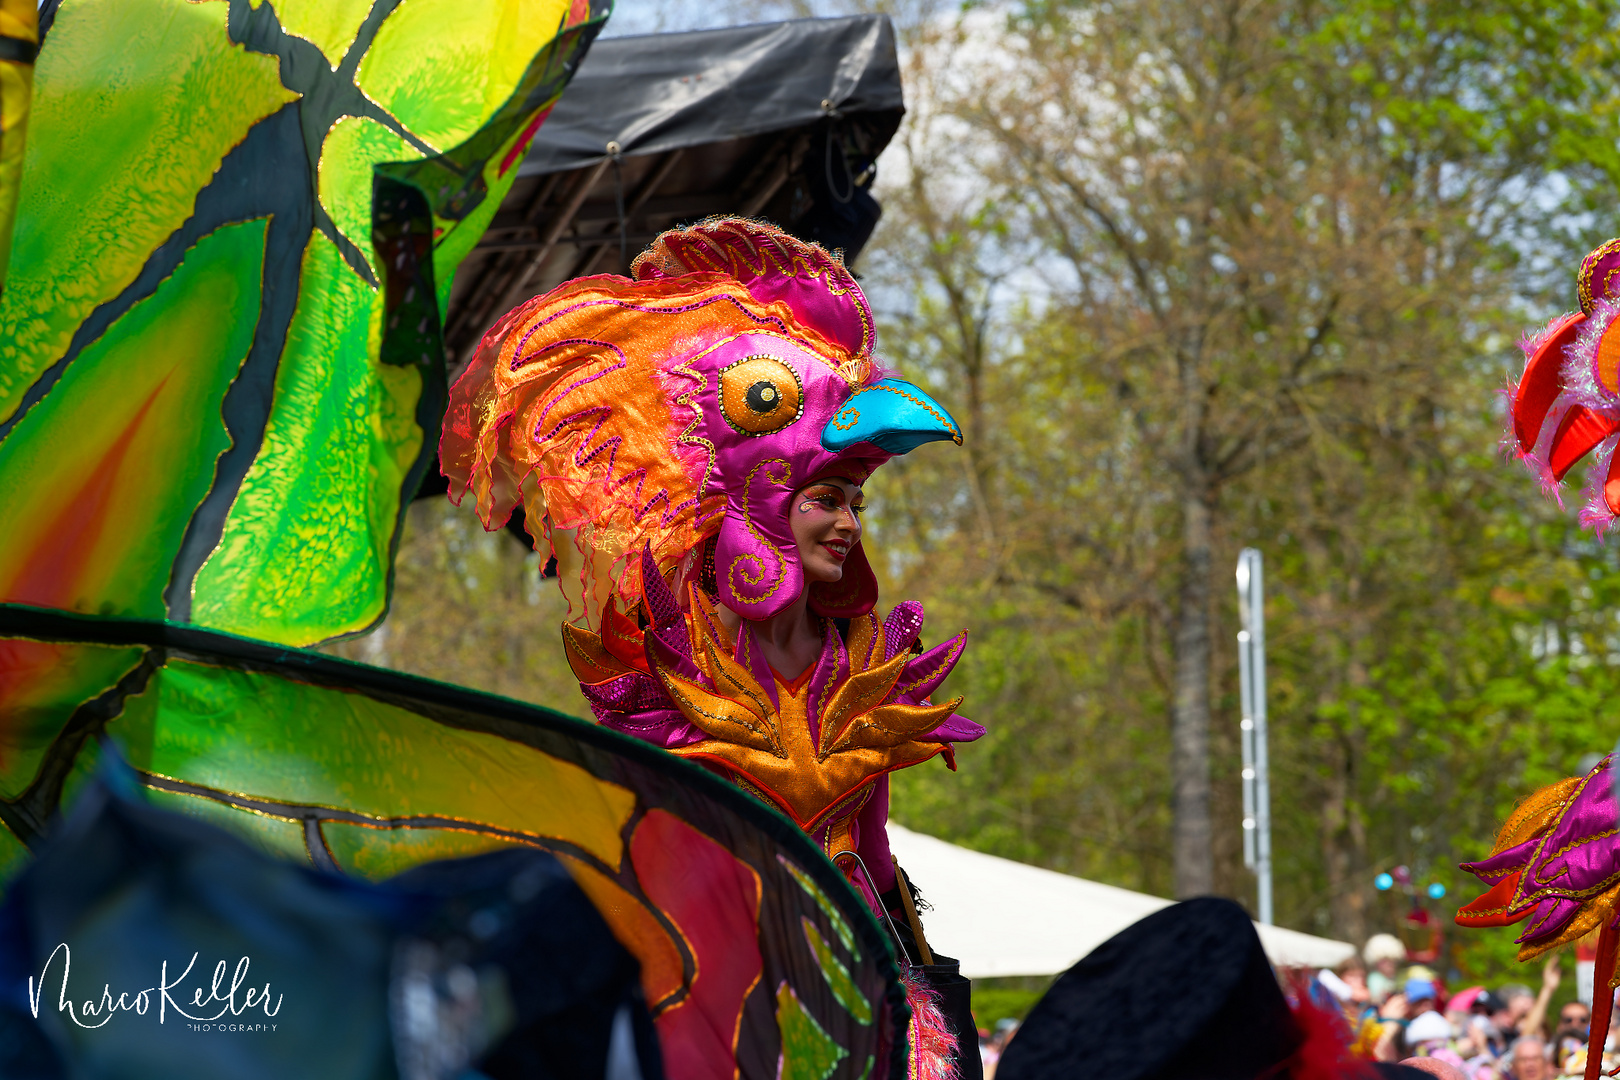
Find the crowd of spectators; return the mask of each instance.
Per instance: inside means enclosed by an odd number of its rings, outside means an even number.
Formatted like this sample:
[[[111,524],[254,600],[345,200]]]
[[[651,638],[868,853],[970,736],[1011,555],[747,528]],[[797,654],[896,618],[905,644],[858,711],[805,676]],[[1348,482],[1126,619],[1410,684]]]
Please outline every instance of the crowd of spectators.
[[[1002,1018],[997,1022],[993,1031],[981,1029],[978,1033],[979,1039],[979,1048],[983,1069],[984,1080],[994,1080],[995,1072],[1002,1052],[1019,1027],[1019,1021],[1013,1018]]]
[[[1406,949],[1394,935],[1378,934],[1368,941],[1362,953],[1333,970],[1312,971],[1289,968],[1278,973],[1285,987],[1329,1009],[1336,1003],[1348,1026],[1354,1055],[1379,1062],[1412,1064],[1412,1059],[1431,1059],[1425,1070],[1451,1080],[1546,1080],[1585,1073],[1591,1018],[1590,1006],[1579,1000],[1567,1001],[1550,1016],[1549,1007],[1563,981],[1557,952],[1543,963],[1539,992],[1516,982],[1495,987],[1473,986],[1451,992],[1429,966],[1408,962]],[[977,1033],[985,1080],[993,1080],[1003,1051],[1017,1032],[1020,1022],[1009,1018]],[[1620,1013],[1617,1009],[1603,1051],[1603,1071],[1608,1074],[1620,1061]]]
[[[1432,1058],[1456,1068],[1466,1080],[1546,1080],[1559,1075],[1581,1075],[1585,1069],[1590,1018],[1590,1008],[1578,1000],[1565,1003],[1550,1020],[1547,1009],[1562,980],[1557,954],[1544,963],[1539,993],[1522,984],[1506,984],[1493,990],[1479,985],[1448,993],[1439,977],[1426,966],[1405,963],[1406,950],[1394,936],[1381,933],[1368,941],[1361,957],[1319,974],[1318,981],[1338,1002],[1353,1033],[1355,1051],[1365,1057],[1390,1063],[1412,1058]],[[1612,1067],[1616,1025],[1612,1025],[1605,1053],[1605,1071]]]

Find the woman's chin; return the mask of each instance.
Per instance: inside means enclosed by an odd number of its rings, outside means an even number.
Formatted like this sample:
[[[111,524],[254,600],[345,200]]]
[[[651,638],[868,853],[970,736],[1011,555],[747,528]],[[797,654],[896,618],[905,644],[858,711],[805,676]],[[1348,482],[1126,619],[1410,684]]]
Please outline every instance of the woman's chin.
[[[835,583],[841,581],[844,572],[842,564],[833,564],[830,559],[818,559],[804,566],[805,579],[812,583]]]

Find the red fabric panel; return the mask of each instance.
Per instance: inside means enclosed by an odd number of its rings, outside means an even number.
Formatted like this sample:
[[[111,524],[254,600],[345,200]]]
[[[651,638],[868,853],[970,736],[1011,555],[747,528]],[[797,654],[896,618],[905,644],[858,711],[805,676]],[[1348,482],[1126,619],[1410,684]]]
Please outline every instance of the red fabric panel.
[[[1605,922],[1599,934],[1597,955],[1594,966],[1593,1001],[1590,1015],[1588,1055],[1584,1076],[1586,1080],[1594,1080],[1602,1074],[1603,1051],[1612,1015],[1615,990],[1611,984],[1616,963],[1616,931],[1612,922]]]
[[[1606,504],[1611,512],[1620,515],[1620,454],[1616,454],[1611,460],[1610,466],[1606,477],[1603,491]]]
[[[688,1080],[732,1080],[738,1070],[735,1055],[744,1003],[763,972],[757,934],[762,887],[756,872],[710,838],[669,813],[654,808],[636,828],[630,844],[631,859],[648,898],[674,923],[695,957],[696,972],[688,999],[660,1014],[655,1020],[667,1075]]]
[[[1606,438],[1620,428],[1620,420],[1610,419],[1595,413],[1583,406],[1576,406],[1566,414],[1552,441],[1549,456],[1549,466],[1555,479],[1561,481],[1565,474],[1583,457]]]
[[[1553,403],[1563,388],[1560,373],[1565,347],[1573,341],[1586,316],[1579,312],[1566,317],[1547,337],[1531,357],[1515,391],[1512,411],[1516,438],[1522,452],[1529,453],[1534,447],[1542,424]]]
[[[498,176],[503,177],[513,164],[525,155],[534,136],[552,110],[553,106],[547,106],[530,121],[516,142],[503,157],[498,169]]]
[[[1522,875],[1522,871],[1517,871],[1500,881],[1486,893],[1459,910],[1455,918],[1456,925],[1475,928],[1504,926],[1523,918],[1531,908],[1527,907],[1516,914],[1510,910],[1510,905]]]

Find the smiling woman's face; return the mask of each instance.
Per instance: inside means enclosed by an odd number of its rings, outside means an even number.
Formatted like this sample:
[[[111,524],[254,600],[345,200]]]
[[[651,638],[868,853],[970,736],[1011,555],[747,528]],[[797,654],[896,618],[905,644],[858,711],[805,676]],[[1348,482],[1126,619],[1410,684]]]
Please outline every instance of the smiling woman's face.
[[[789,516],[806,582],[836,582],[842,579],[845,559],[861,535],[860,513],[865,509],[860,486],[840,478],[829,478],[809,485],[797,492],[790,504]]]

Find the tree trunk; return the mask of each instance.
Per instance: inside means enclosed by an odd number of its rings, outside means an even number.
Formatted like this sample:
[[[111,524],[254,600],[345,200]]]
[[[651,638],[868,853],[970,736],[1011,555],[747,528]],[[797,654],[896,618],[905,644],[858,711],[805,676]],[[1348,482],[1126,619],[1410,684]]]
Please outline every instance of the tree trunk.
[[[1346,940],[1358,942],[1367,938],[1365,897],[1358,883],[1364,863],[1365,836],[1354,803],[1354,757],[1348,745],[1336,746],[1327,781],[1322,820],[1323,851],[1330,896],[1330,910],[1334,932]]]
[[[1210,893],[1214,886],[1210,794],[1209,731],[1210,721],[1209,688],[1210,650],[1209,603],[1211,574],[1211,510],[1206,500],[1194,491],[1184,496],[1184,578],[1181,584],[1175,639],[1174,695],[1172,725],[1173,836],[1173,887],[1178,899]]]
[[[1326,819],[1328,847],[1326,853],[1332,901],[1331,912],[1334,930],[1350,941],[1364,941],[1369,932],[1365,885],[1367,860],[1365,826],[1358,804],[1356,779],[1360,760],[1357,732],[1361,728],[1355,694],[1369,686],[1369,674],[1363,658],[1363,646],[1373,632],[1366,611],[1360,608],[1359,577],[1351,575],[1346,591],[1350,614],[1346,632],[1350,655],[1345,681],[1349,691],[1350,713],[1332,764],[1330,811]]]

